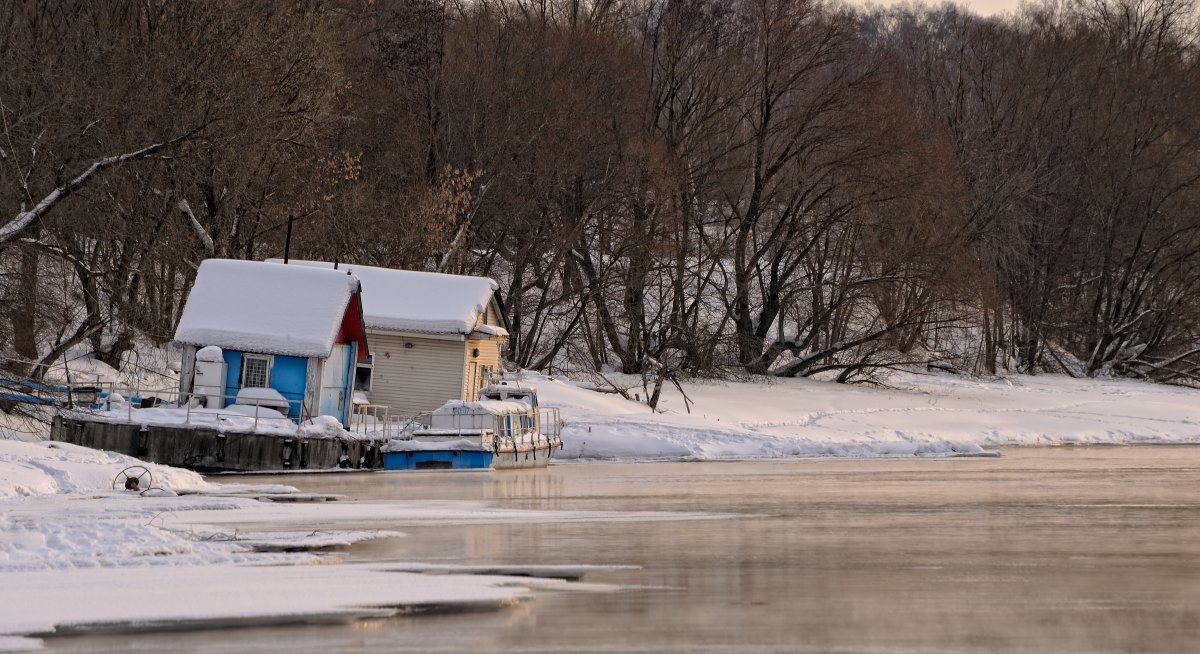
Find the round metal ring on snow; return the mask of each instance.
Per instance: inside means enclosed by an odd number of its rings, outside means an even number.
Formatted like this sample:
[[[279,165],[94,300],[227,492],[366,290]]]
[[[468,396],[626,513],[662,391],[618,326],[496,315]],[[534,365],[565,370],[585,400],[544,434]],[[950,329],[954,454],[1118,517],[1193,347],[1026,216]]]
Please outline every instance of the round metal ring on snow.
[[[125,468],[113,480],[112,487],[114,490],[119,489],[126,490],[139,491],[151,488],[153,483],[153,478],[150,470],[143,466],[138,465]]]

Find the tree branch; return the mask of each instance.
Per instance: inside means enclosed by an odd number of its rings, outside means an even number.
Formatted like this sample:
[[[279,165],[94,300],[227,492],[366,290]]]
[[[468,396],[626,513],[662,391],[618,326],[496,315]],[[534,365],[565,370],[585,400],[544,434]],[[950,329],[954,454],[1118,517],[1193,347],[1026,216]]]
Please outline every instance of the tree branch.
[[[128,161],[143,159],[161,150],[191,138],[202,128],[198,127],[178,137],[126,153],[96,160],[89,167],[65,184],[54,189],[31,209],[18,212],[14,218],[0,228],[0,245],[9,241],[44,217],[61,201],[85,185],[92,177],[106,169]]]
[[[188,220],[191,227],[203,245],[207,253],[211,256],[215,256],[215,245],[213,239],[199,222],[186,199],[181,199],[177,205],[178,208]]]

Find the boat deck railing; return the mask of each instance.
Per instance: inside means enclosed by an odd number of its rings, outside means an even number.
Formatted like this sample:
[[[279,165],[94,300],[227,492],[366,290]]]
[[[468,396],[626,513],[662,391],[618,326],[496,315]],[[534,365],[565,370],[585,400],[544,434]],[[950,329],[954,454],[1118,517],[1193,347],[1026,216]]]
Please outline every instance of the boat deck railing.
[[[494,426],[489,439],[484,445],[516,447],[526,445],[537,446],[551,443],[560,437],[561,423],[558,408],[536,408],[525,414],[496,415],[493,420]]]
[[[481,444],[488,447],[495,447],[499,445],[538,445],[552,442],[560,437],[562,424],[559,409],[543,407],[524,413],[493,415],[489,425],[486,419],[482,425],[477,414],[464,413],[460,415],[438,416],[439,427],[433,428],[433,415],[430,411],[402,420],[388,421],[382,424],[395,425],[388,437],[403,440],[412,439],[415,432],[421,430],[427,434],[450,438],[455,436],[480,438]]]

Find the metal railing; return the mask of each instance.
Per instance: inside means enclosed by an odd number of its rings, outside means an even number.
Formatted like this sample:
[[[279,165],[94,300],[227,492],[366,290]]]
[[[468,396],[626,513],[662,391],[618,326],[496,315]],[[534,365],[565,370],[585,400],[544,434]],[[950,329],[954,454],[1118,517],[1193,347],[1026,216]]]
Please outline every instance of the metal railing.
[[[352,432],[384,439],[398,437],[406,431],[414,428],[414,421],[421,417],[401,414],[392,415],[387,405],[361,404],[353,407],[346,429]]]
[[[285,400],[288,406],[281,406],[277,399],[254,399],[223,394],[201,393],[180,394],[177,389],[158,389],[146,391],[112,383],[62,385],[67,388],[64,401],[57,406],[65,412],[88,415],[109,420],[120,419],[132,424],[149,424],[162,426],[185,425],[201,426],[209,424],[220,431],[248,426],[253,431],[273,427],[278,430],[295,431],[298,425],[297,420],[289,416],[292,405],[299,404],[299,400]],[[183,421],[171,420],[171,413],[155,416],[140,413],[145,410],[160,410],[180,413]],[[219,398],[219,407],[201,407],[209,398]],[[301,408],[300,420],[306,419]]]
[[[559,437],[562,425],[558,408],[537,408],[526,414],[494,415],[494,427],[492,431],[490,444],[494,450],[502,446],[516,448],[523,446],[539,446],[549,444]]]
[[[118,383],[100,382],[55,383],[47,402],[65,411],[136,424],[212,426],[220,430],[243,427],[248,418],[250,429],[257,432],[261,427],[275,430],[294,431],[298,423],[311,418],[304,410],[301,400],[285,398],[288,407],[281,407],[276,399],[238,399],[237,395],[198,393],[180,394],[177,388],[142,389]],[[558,408],[539,407],[526,413],[491,415],[489,421],[478,414],[438,415],[439,423],[451,419],[451,426],[438,428],[438,433],[450,436],[481,435],[482,444],[493,446],[497,443],[517,445],[538,444],[559,438],[562,425]],[[366,404],[353,407],[345,428],[353,433],[378,439],[411,439],[415,431],[432,428],[434,412],[415,414],[392,414],[388,406]],[[145,408],[182,411],[182,421],[137,414]],[[220,407],[201,407],[208,398],[219,398]],[[299,414],[291,412],[295,405],[301,405]],[[266,414],[265,408],[283,415]]]

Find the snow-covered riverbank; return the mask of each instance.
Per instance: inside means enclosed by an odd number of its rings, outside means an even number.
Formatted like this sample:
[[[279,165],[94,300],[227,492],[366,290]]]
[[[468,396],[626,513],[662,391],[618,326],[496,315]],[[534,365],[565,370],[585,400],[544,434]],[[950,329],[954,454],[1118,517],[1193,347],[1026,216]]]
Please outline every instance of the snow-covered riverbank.
[[[851,386],[801,379],[776,379],[731,383],[684,383],[691,413],[678,390],[665,388],[660,413],[614,394],[597,393],[561,379],[529,375],[528,381],[537,385],[543,405],[560,407],[568,425],[563,432],[564,449],[556,458],[579,459],[734,459],[738,458],[895,456],[980,454],[986,448],[1009,445],[1200,443],[1200,391],[1127,380],[1079,380],[1057,375],[1021,376],[990,380],[944,374],[919,375],[895,374],[887,387]]]
[[[1075,444],[1200,443],[1200,390],[1118,379],[1075,379],[1062,375],[1017,375],[988,379],[942,373],[895,372],[888,377],[887,386],[845,385],[807,379],[758,378],[741,382],[693,381],[682,384],[687,398],[669,384],[664,389],[658,412],[619,395],[589,389],[609,387],[602,379],[569,378],[525,372],[519,378],[538,387],[541,405],[560,408],[567,425],[563,432],[564,450],[555,454],[555,460],[699,460],[747,458],[956,456],[985,454],[985,447]],[[93,412],[90,418],[140,424],[177,426],[186,422],[235,431],[254,431],[255,418],[232,414],[238,407],[223,409],[225,426],[216,423],[214,411],[160,408]],[[346,434],[335,425],[297,426],[280,417],[257,424],[258,432],[315,438]],[[608,380],[643,398],[646,394],[636,378],[611,374]],[[383,435],[359,428],[356,437],[375,437]],[[5,433],[4,415],[0,415],[0,436]],[[102,364],[92,361],[92,369],[103,370]],[[104,379],[120,376],[113,370]],[[269,409],[258,410],[275,418]]]
[[[170,488],[177,492],[201,492],[214,489],[198,473],[171,467],[145,463],[133,457],[62,443],[46,441],[28,442],[0,439],[0,500],[13,498],[68,493],[86,493],[111,490],[114,478],[124,469],[134,465],[141,465],[148,469],[157,485]]]

